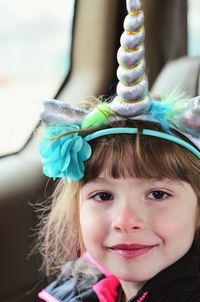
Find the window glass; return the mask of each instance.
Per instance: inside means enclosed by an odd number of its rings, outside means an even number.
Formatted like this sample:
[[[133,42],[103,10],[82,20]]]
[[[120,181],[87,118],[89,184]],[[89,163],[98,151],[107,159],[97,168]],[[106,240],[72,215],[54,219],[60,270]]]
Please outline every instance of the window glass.
[[[188,0],[188,54],[191,56],[200,56],[200,11],[200,1],[198,0]]]
[[[27,140],[37,124],[39,119],[39,101],[44,98],[53,98],[61,85],[68,72],[70,64],[71,33],[72,27],[74,4],[75,0],[6,0],[0,0],[0,103],[1,107],[0,114],[0,155],[15,152],[21,148]]]

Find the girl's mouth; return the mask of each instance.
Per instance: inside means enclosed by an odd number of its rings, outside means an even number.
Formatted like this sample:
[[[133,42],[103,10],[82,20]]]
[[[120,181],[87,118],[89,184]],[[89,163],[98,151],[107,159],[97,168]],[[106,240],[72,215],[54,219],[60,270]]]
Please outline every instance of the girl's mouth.
[[[115,253],[124,258],[130,259],[133,258],[137,257],[146,253],[155,247],[157,245],[150,245],[132,244],[119,244],[111,246],[110,245],[109,250],[110,250]]]

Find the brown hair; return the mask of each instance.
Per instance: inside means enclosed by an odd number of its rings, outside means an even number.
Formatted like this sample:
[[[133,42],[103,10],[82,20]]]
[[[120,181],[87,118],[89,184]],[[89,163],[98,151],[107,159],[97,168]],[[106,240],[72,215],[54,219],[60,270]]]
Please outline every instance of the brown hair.
[[[50,211],[48,215],[43,221],[44,226],[40,232],[40,240],[42,241],[41,252],[44,257],[47,273],[50,274],[61,267],[66,261],[77,258],[84,249],[80,230],[79,215],[79,196],[80,188],[86,183],[98,177],[100,173],[106,169],[109,175],[116,178],[129,176],[143,178],[168,178],[176,180],[181,180],[190,183],[198,197],[200,203],[200,161],[194,155],[184,148],[174,143],[161,139],[140,134],[143,128],[163,131],[158,124],[140,121],[126,120],[112,121],[106,128],[111,127],[130,127],[139,128],[138,135],[122,134],[118,134],[101,137],[91,141],[92,153],[91,157],[85,164],[85,174],[84,179],[78,182],[67,182],[62,180],[59,184],[54,196]],[[176,133],[177,136],[182,136]]]

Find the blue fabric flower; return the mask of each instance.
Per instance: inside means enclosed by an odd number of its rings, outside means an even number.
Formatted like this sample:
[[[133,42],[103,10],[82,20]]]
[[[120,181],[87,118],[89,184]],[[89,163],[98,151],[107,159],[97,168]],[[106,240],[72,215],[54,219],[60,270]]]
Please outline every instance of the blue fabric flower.
[[[75,133],[63,136],[56,139],[51,140],[52,137],[58,136],[67,132],[80,129],[80,125],[73,124],[71,125],[61,125],[45,128],[44,139],[40,142],[39,149],[44,174],[55,179],[56,178],[61,178],[75,180],[79,180],[83,177],[84,173],[84,162],[90,158],[91,154],[91,148],[90,146],[79,133]]]

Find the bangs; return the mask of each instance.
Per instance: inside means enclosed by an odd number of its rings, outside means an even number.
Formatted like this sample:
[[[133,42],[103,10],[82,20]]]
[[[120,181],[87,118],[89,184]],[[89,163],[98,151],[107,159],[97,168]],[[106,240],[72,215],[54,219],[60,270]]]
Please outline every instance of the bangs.
[[[94,140],[90,142],[92,149],[92,155],[85,165],[85,172],[84,183],[91,181],[98,177],[103,172],[114,178],[124,178],[128,177],[147,178],[151,178],[158,179],[162,178],[177,179],[191,183],[194,181],[200,183],[199,179],[200,167],[199,162],[197,166],[197,159],[192,154],[182,147],[172,142],[157,138],[143,135],[138,133],[137,135],[123,134],[108,135]]]

